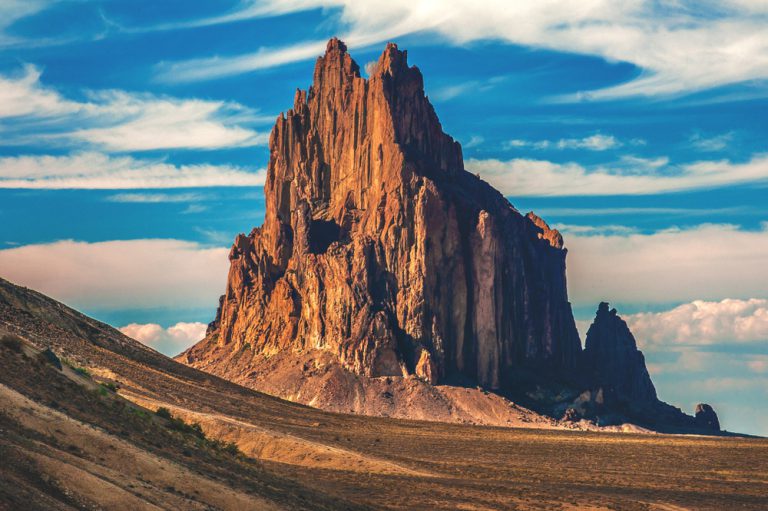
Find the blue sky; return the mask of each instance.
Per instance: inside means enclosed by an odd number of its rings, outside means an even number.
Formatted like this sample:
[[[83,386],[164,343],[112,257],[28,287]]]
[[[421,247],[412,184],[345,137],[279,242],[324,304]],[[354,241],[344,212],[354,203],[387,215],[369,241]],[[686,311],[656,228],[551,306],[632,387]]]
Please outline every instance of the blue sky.
[[[534,210],[563,231],[569,252],[569,291],[582,333],[601,299],[610,301],[625,316],[644,350],[661,397],[689,411],[701,400],[715,405],[727,429],[768,434],[768,369],[768,7],[760,0],[645,2],[454,2],[449,8],[438,2],[392,0],[385,4],[336,0],[198,2],[7,0],[0,4],[0,275],[48,293],[172,355],[196,339],[212,316],[225,281],[228,247],[235,235],[261,224],[268,135],[275,117],[290,106],[296,88],[310,85],[314,61],[331,35],[343,38],[361,67],[377,58],[387,40],[395,40],[425,75],[425,86],[446,131],[463,143],[466,167],[494,184],[522,211]]]

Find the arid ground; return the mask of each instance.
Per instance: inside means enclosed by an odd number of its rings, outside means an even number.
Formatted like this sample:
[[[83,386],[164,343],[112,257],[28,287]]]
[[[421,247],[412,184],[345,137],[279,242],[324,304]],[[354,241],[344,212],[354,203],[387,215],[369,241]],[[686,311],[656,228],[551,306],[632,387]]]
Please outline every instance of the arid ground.
[[[0,349],[0,473],[0,509],[437,509],[660,509],[766,509],[768,505],[768,440],[755,438],[682,436],[605,432],[503,428],[388,419],[328,413],[260,394],[174,362],[103,325],[45,297],[2,281],[0,288],[0,323],[8,339],[21,338],[20,344],[4,340]],[[64,362],[62,372],[41,356],[40,350],[49,345]],[[154,413],[162,406],[181,421]],[[189,425],[198,421],[204,434]]]

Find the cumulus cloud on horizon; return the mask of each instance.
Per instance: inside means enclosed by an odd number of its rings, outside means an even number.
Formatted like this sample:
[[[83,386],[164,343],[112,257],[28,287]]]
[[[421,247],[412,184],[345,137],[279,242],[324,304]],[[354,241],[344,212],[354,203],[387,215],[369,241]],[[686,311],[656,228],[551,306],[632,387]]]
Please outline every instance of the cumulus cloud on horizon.
[[[122,333],[168,356],[174,356],[180,353],[204,337],[207,325],[200,322],[179,322],[167,328],[155,323],[140,324],[132,323],[119,328]]]
[[[645,345],[660,345],[669,346],[677,344],[692,345],[709,345],[718,343],[755,342],[768,343],[768,299],[753,298],[745,300],[737,299],[725,299],[718,301],[696,300],[663,312],[653,312],[633,314],[625,318],[630,328],[638,339],[642,339]]]
[[[695,300],[720,300],[726,297],[746,299],[767,296],[765,284],[768,280],[768,222],[761,229],[750,231],[726,224],[706,224],[687,229],[670,229],[648,234],[634,233],[630,234],[586,235],[571,234],[565,236],[565,246],[569,250],[567,258],[569,291],[570,300],[578,305],[595,305],[601,301],[632,303],[660,303],[687,302]]]
[[[228,268],[228,247],[207,247],[193,242],[169,239],[141,239],[89,243],[69,240],[43,244],[28,245],[0,250],[0,276],[14,283],[32,288],[78,309],[103,310],[213,307],[225,287]]]
[[[606,234],[596,234],[594,229],[574,230],[566,234],[569,297],[577,307],[594,306],[601,301],[629,303],[682,303],[696,300],[719,301],[726,297],[737,299],[764,298],[766,292],[764,283],[768,281],[768,222],[757,230],[744,230],[730,224],[706,224],[686,229],[671,229],[645,234],[615,227]],[[84,307],[120,307],[184,305],[191,306],[208,306],[215,303],[224,286],[228,267],[227,251],[229,243],[222,240],[220,246],[211,247],[188,241],[168,239],[142,239],[121,241],[83,242],[70,240],[20,246],[0,250],[0,276]]]

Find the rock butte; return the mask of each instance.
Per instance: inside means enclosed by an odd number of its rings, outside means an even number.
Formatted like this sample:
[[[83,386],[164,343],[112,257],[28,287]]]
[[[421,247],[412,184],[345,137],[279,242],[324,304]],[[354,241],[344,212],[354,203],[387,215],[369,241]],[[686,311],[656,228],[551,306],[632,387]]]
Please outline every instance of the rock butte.
[[[614,397],[645,403],[658,403],[642,357],[634,343],[612,343],[611,328],[588,338],[586,352],[582,351],[567,294],[563,237],[533,213],[522,215],[496,189],[464,169],[461,146],[445,133],[424,91],[421,71],[407,64],[407,53],[390,42],[366,79],[342,42],[333,38],[315,65],[313,84],[308,91],[296,90],[293,108],[278,117],[270,138],[270,156],[265,187],[266,210],[264,225],[236,239],[229,256],[231,263],[225,294],[205,339],[178,357],[182,362],[277,395],[330,409],[376,414],[381,404],[379,379],[386,378],[388,400],[402,398],[414,407],[413,387],[429,394],[422,384],[469,384],[507,394],[530,384],[557,382],[580,390],[605,386]],[[418,378],[408,394],[393,393],[392,378]]]

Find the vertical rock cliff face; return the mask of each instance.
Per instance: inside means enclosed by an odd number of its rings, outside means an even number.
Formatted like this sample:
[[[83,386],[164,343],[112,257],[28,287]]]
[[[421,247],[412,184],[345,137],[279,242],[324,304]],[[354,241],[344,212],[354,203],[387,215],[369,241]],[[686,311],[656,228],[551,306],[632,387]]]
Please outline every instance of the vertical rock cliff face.
[[[575,373],[581,348],[566,291],[565,251],[561,235],[533,214],[521,215],[503,196],[485,182],[464,170],[461,146],[444,132],[424,92],[421,71],[408,65],[406,52],[389,43],[366,80],[340,40],[332,39],[316,64],[313,83],[308,91],[296,91],[293,108],[278,118],[270,138],[270,159],[265,187],[266,209],[264,225],[236,238],[230,254],[231,265],[225,295],[206,339],[183,355],[183,361],[216,371],[211,351],[239,353],[238,360],[319,350],[330,355],[347,370],[367,377],[417,375],[431,384],[461,377],[488,388],[503,388],[523,374],[538,373],[566,379]]]

